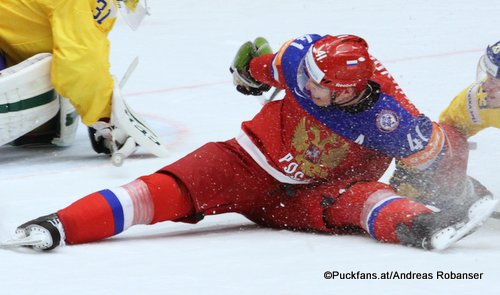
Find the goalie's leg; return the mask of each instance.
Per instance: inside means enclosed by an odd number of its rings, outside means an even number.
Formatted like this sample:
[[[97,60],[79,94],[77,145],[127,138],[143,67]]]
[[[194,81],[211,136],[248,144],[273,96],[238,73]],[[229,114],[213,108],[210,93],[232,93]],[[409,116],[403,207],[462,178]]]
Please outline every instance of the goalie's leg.
[[[7,67],[6,65],[6,61],[4,56],[0,53],[0,71],[6,68]]]
[[[14,140],[35,129],[55,117],[59,110],[59,102],[58,97],[53,88],[50,81],[50,69],[51,55],[47,53],[43,53],[34,56],[20,63],[3,70],[0,75],[0,105],[4,111],[0,113],[0,146]]]
[[[0,104],[4,111],[0,113],[0,145],[10,143],[14,145],[37,144],[53,144],[59,146],[68,146],[73,142],[79,120],[76,111],[69,101],[56,93],[53,88],[50,79],[50,67],[52,56],[48,53],[41,53],[6,69],[0,74]]]

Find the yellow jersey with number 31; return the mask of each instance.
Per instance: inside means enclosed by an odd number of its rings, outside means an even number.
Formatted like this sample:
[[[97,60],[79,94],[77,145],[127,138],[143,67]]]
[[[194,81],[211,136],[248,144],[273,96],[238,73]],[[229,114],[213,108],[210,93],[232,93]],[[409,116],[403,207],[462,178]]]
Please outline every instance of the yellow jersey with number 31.
[[[110,73],[108,33],[112,28],[116,19],[117,8],[115,0],[0,0],[0,50],[5,57],[9,66],[20,62],[38,53],[49,52],[53,54],[51,73],[51,79],[54,89],[63,96],[69,98],[81,116],[83,123],[90,125],[102,118],[109,118],[111,111],[111,101],[113,85],[113,80]]]

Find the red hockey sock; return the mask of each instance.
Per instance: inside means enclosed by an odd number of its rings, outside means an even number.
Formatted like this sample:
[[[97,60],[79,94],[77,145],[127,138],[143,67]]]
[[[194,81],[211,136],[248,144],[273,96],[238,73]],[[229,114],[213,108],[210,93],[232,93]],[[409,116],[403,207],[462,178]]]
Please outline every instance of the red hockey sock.
[[[351,225],[360,226],[361,214],[365,203],[369,196],[377,191],[387,191],[393,193],[393,191],[391,187],[383,183],[375,182],[367,182],[365,183],[358,183],[350,187],[337,198],[330,208],[327,209],[325,213],[325,217],[328,224],[334,226],[346,226]]]
[[[82,243],[99,240],[111,236],[115,234],[112,210],[110,206],[103,197],[100,192],[95,192],[79,200],[67,207],[57,212],[58,215],[63,225],[66,237],[66,243],[71,244]]]
[[[190,198],[182,192],[174,178],[163,174],[153,174],[136,180],[126,185],[113,189],[108,189],[93,193],[79,200],[58,212],[61,221],[64,227],[67,243],[72,244],[89,242],[103,239],[118,234],[134,224],[152,224],[160,221],[175,220],[191,215],[194,211]]]
[[[404,197],[401,197],[394,194],[394,195],[383,198],[371,206],[367,206],[362,215],[363,228],[374,238],[380,241],[391,243],[399,243],[396,233],[396,229],[399,224],[404,223],[409,225],[416,217],[425,214],[432,213],[432,210],[420,203],[414,202]]]
[[[403,197],[397,195],[390,186],[377,182],[367,182],[354,185],[341,195],[338,198],[335,202],[325,213],[326,222],[331,226],[358,226],[364,229],[374,238],[381,241],[395,243],[399,242],[396,236],[396,228],[399,223],[410,223],[418,215],[433,212],[422,204],[411,201]]]
[[[155,208],[153,217],[149,224],[153,224],[159,222],[168,220],[173,221],[179,220],[191,215],[194,214],[194,207],[190,197],[183,187],[172,176],[160,173],[155,173],[148,176],[144,176],[140,178],[148,186]]]

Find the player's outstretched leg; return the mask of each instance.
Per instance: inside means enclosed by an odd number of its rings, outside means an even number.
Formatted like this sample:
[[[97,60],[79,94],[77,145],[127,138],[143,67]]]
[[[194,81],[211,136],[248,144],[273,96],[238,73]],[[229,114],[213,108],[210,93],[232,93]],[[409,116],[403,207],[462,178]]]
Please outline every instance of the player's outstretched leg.
[[[458,210],[454,207],[440,211],[435,213],[418,216],[410,225],[404,224],[398,225],[397,234],[401,244],[418,247],[430,250],[442,250],[447,248],[459,240],[469,235],[479,228],[492,214],[498,202],[498,200],[481,184],[476,180],[471,178],[472,188],[470,193],[474,195],[469,198],[472,202],[463,203],[464,210]]]
[[[483,194],[473,203],[468,205],[466,212],[462,214],[453,210],[446,210],[435,212],[419,202],[415,202],[398,195],[386,184],[370,182],[356,184],[343,193],[325,212],[325,220],[331,228],[349,225],[356,225],[362,228],[374,238],[383,242],[396,243],[431,250],[443,250],[474,231],[490,216],[498,201],[486,190],[482,190]]]
[[[142,177],[128,184],[112,189],[101,190],[86,196],[56,213],[29,221],[18,227],[15,234],[10,240],[0,243],[0,247],[4,248],[22,246],[28,246],[40,250],[51,250],[63,244],[77,244],[101,240],[118,234],[135,224],[151,224],[162,221],[178,221],[193,214],[194,210],[191,199],[188,195],[172,176],[160,173],[156,173],[151,175]]]

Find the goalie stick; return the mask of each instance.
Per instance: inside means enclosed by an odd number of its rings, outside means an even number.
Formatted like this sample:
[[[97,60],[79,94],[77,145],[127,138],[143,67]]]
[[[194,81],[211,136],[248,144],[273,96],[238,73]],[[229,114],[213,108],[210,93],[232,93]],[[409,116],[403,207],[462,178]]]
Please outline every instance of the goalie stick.
[[[128,80],[137,67],[139,62],[139,58],[136,56],[131,63],[127,69],[119,83],[119,88],[122,89],[123,89],[126,84],[128,81]]]
[[[121,166],[126,158],[130,156],[136,149],[136,144],[144,148],[156,156],[161,157],[167,157],[168,151],[158,135],[146,124],[145,120],[131,109],[126,102],[121,94],[121,90],[125,85],[137,66],[139,61],[136,56],[120,81],[116,83],[113,91],[111,124],[119,126],[126,134],[130,136],[119,150],[115,144],[112,148],[111,159],[114,166]],[[114,139],[121,136],[113,131],[113,144],[115,141]]]

